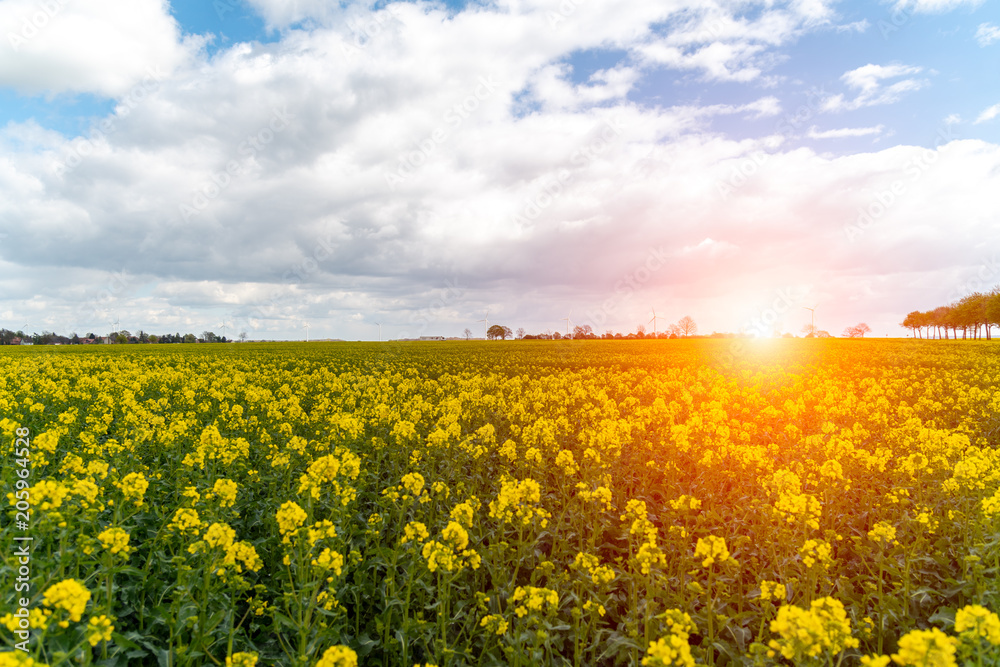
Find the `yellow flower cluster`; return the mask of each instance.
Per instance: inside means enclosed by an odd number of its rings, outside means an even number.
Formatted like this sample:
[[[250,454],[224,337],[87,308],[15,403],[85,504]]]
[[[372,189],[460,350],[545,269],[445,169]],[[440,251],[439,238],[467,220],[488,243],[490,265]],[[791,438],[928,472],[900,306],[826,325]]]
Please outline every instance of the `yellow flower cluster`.
[[[667,626],[670,634],[650,643],[645,656],[641,661],[642,667],[694,667],[695,663],[689,642],[690,634],[696,631],[696,627],[688,614],[671,608],[657,618],[662,618]]]
[[[309,466],[306,472],[301,476],[297,493],[301,495],[307,493],[314,499],[319,499],[324,484],[329,484],[335,495],[340,498],[340,503],[346,506],[356,495],[352,487],[342,485],[338,477],[354,480],[359,476],[361,460],[357,455],[343,447],[338,447],[333,454],[320,457],[314,460]]]
[[[248,652],[237,652],[226,658],[225,667],[256,667],[258,660],[258,656],[256,653]]]
[[[114,555],[122,554],[127,557],[132,549],[129,545],[130,535],[125,530],[116,527],[104,530],[97,536],[104,548],[109,550]]]
[[[982,499],[981,503],[982,511],[985,517],[990,519],[1000,513],[1000,487],[992,496],[990,496]]]
[[[340,576],[343,570],[344,558],[342,554],[325,547],[318,557],[312,560],[312,565],[318,568],[322,571],[333,571],[336,576]]]
[[[484,628],[488,632],[492,633],[499,636],[505,634],[509,628],[509,624],[502,615],[496,614],[491,614],[483,617],[480,623],[480,627]]]
[[[560,468],[566,476],[573,476],[579,471],[579,467],[575,461],[572,451],[564,449],[557,454],[555,461],[556,466]]]
[[[116,486],[121,490],[125,501],[132,501],[137,507],[141,507],[144,503],[143,499],[149,485],[143,474],[138,472],[128,473]]]
[[[82,583],[74,579],[66,579],[46,589],[43,598],[43,603],[48,607],[54,610],[63,610],[67,612],[70,621],[75,622],[80,621],[91,596],[90,592],[84,587]],[[60,622],[61,627],[68,627],[64,622]]]
[[[611,583],[615,578],[615,572],[611,567],[601,564],[600,559],[596,556],[582,552],[579,552],[576,556],[572,565],[573,568],[587,573],[595,585],[601,586],[605,586]]]
[[[421,522],[414,521],[406,524],[404,528],[404,534],[400,539],[400,544],[403,544],[414,541],[423,542],[429,538],[429,533],[425,524]]]
[[[673,634],[650,643],[645,656],[641,661],[642,667],[694,667],[695,663],[688,640]]]
[[[497,498],[489,503],[489,516],[497,519],[504,524],[517,523],[523,526],[527,526],[537,519],[540,527],[545,529],[551,514],[543,508],[538,506],[541,498],[541,488],[538,482],[530,478],[519,480],[505,479],[501,481],[501,488]]]
[[[288,501],[283,503],[277,512],[276,517],[283,543],[287,544],[291,542],[291,538],[305,522],[308,518],[306,513],[298,504],[293,501]]]
[[[235,503],[239,487],[237,483],[228,479],[218,479],[213,486],[212,493],[214,497],[218,498],[220,507],[225,508],[232,507]]]
[[[592,501],[603,506],[606,511],[610,511],[612,507],[612,491],[606,486],[599,486],[591,491],[586,483],[581,482],[577,484],[578,493],[577,497],[586,502]]]
[[[774,581],[762,580],[760,583],[760,600],[767,601],[772,599],[778,602],[785,600],[787,595],[785,585]]]
[[[326,650],[320,660],[316,663],[315,667],[357,667],[358,663],[357,653],[348,647],[340,645],[329,648]]]
[[[91,617],[87,626],[86,635],[88,641],[91,646],[95,646],[102,641],[110,641],[114,630],[114,626],[111,620],[105,615]]]
[[[852,637],[851,627],[842,603],[834,598],[824,597],[811,602],[809,609],[786,605],[779,607],[777,617],[770,624],[771,632],[779,635],[778,639],[771,640],[768,645],[783,656],[797,664],[824,654],[835,656],[839,654],[846,648],[856,648],[859,644],[858,640]]]
[[[674,500],[669,501],[670,507],[675,510],[698,510],[701,506],[701,501],[693,496],[685,494]]]
[[[546,612],[553,613],[558,609],[559,599],[557,592],[547,588],[528,586],[518,586],[509,600],[509,604],[513,606],[515,613],[520,619],[529,614],[538,615]]]
[[[451,518],[465,528],[471,528],[473,524],[475,513],[475,509],[472,503],[468,502],[464,502],[456,505],[449,514]]]
[[[992,645],[1000,645],[1000,617],[995,613],[979,605],[970,605],[958,610],[955,617],[955,632],[963,636],[974,639],[985,638]]]
[[[808,539],[799,550],[799,554],[806,568],[811,568],[815,565],[819,565],[827,570],[833,564],[832,553],[832,546],[824,540],[818,539]]]
[[[204,524],[201,520],[197,511],[190,508],[180,508],[175,513],[173,519],[167,526],[168,530],[173,530],[183,535],[192,534],[197,536]]]
[[[308,542],[310,546],[315,546],[320,540],[333,538],[337,536],[337,530],[334,524],[328,520],[323,520],[315,523],[311,526],[307,527],[306,531]],[[369,523],[371,525],[375,523],[370,516]]]
[[[899,639],[897,653],[892,654],[893,661],[902,667],[956,667],[955,655],[958,643],[956,639],[948,636],[936,627],[929,630],[915,630],[911,631]]]
[[[716,536],[709,536],[706,538],[699,538],[697,542],[694,554],[695,558],[703,558],[701,567],[708,568],[716,563],[722,563],[729,559],[730,555],[724,538]]]
[[[897,545],[896,534],[896,528],[888,522],[882,521],[876,523],[873,527],[867,534],[871,540],[882,545]]]
[[[423,545],[422,556],[426,561],[428,569],[432,573],[440,569],[449,572],[460,570],[467,566],[475,570],[479,568],[482,559],[474,549],[468,549],[469,538],[467,532],[463,526],[455,521],[450,521],[441,533],[442,541],[430,541]]]
[[[774,510],[776,514],[790,524],[803,523],[810,528],[818,531],[822,507],[819,501],[813,496],[806,494],[793,493],[782,491],[774,505]]]

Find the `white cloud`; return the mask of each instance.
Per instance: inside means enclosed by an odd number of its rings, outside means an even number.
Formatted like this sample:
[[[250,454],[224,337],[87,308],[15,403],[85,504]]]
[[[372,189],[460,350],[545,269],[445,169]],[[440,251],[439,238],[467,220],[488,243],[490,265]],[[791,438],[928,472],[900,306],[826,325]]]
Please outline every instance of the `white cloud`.
[[[884,125],[879,125],[874,127],[852,128],[844,128],[820,131],[815,127],[811,127],[808,133],[807,137],[815,139],[843,138],[876,135],[883,133]]]
[[[905,11],[917,13],[944,13],[962,7],[966,7],[975,8],[982,4],[984,0],[897,0],[894,7],[898,11]]]
[[[836,32],[851,32],[864,33],[870,26],[868,19],[863,19],[863,20],[836,26]]]
[[[182,41],[177,24],[169,13],[169,5],[163,0],[130,0],[124,3],[113,0],[89,0],[82,2],[59,0],[43,3],[32,0],[6,0],[0,4],[0,33],[6,43],[0,45],[0,84],[27,94],[90,93],[113,97],[124,94],[151,72],[162,74],[173,70],[201,46],[201,39]]]
[[[844,73],[841,78],[844,83],[857,91],[856,97],[850,101],[842,94],[835,95],[826,99],[822,105],[823,110],[830,111],[856,110],[863,107],[894,103],[898,101],[904,93],[911,92],[921,89],[927,84],[926,80],[909,77],[922,71],[921,67],[900,65],[881,65],[869,64]],[[882,83],[888,79],[896,79],[901,77],[908,77],[887,86]]]
[[[983,23],[979,25],[975,36],[980,46],[985,47],[1000,39],[1000,27],[995,26],[988,23]]]
[[[706,0],[693,3],[682,12],[678,12],[666,30],[653,33],[642,43],[635,46],[634,51],[639,61],[648,66],[661,66],[700,73],[704,79],[712,81],[750,82],[763,79],[764,74],[781,57],[772,50],[792,41],[807,32],[829,24],[835,15],[830,2],[806,0],[781,4],[769,4],[755,17],[742,16],[735,8],[725,3]]]
[[[976,124],[987,122],[1000,115],[1000,102],[986,109],[978,116],[974,122]]]

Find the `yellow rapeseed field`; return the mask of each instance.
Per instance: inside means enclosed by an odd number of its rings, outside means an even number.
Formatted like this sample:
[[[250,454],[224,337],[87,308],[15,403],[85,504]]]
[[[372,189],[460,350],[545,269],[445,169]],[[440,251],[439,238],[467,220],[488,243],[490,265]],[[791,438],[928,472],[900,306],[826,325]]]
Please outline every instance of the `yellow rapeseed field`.
[[[793,340],[766,341],[674,340],[391,344],[157,345],[0,350],[0,439],[4,492],[0,627],[9,651],[0,653],[0,665],[308,666],[383,665],[907,665],[931,667],[1000,665],[1000,344],[966,341]]]

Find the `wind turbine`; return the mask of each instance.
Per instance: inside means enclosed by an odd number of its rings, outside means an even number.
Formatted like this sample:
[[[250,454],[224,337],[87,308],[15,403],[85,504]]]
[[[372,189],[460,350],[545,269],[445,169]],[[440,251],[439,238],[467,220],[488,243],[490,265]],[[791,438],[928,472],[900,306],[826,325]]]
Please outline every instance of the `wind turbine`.
[[[487,308],[484,319],[476,321],[479,322],[484,322],[484,323],[486,334],[487,339],[488,337],[489,324],[488,319],[488,310]]]
[[[653,316],[650,321],[653,325],[653,334],[654,338],[657,337],[656,320],[663,319],[658,317],[655,312],[655,307],[652,311]]]
[[[811,311],[811,319],[810,332],[815,338],[816,332],[814,320],[814,313],[816,306],[815,304],[813,308],[805,307],[802,308]]]
[[[378,334],[379,338],[378,339],[380,343],[381,341],[381,323],[377,322],[376,321],[376,325],[378,326]]]
[[[567,322],[567,337],[569,337],[570,333],[570,327],[571,321],[570,317],[571,315],[571,311],[569,311],[567,317],[563,318],[561,318]]]
[[[310,326],[308,322],[304,322],[303,324],[306,334],[305,342],[309,342],[309,328]]]
[[[220,325],[222,327],[223,331],[223,338],[226,338],[226,329],[227,327],[225,319],[224,319]]]

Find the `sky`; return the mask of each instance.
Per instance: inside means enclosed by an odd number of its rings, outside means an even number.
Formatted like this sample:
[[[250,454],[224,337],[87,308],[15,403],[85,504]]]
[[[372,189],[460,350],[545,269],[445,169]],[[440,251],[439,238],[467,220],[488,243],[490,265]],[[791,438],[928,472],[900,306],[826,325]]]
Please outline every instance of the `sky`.
[[[486,321],[535,334],[589,324],[596,333],[662,329],[688,315],[700,332],[799,333],[810,321],[833,334],[865,321],[875,336],[906,336],[899,324],[909,311],[931,309],[1000,284],[1000,5],[992,0],[892,0],[888,2],[669,0],[627,3],[598,0],[499,0],[488,2],[265,0],[1,0],[0,22],[0,327],[31,332],[247,333],[249,339],[377,339],[484,334]]]

